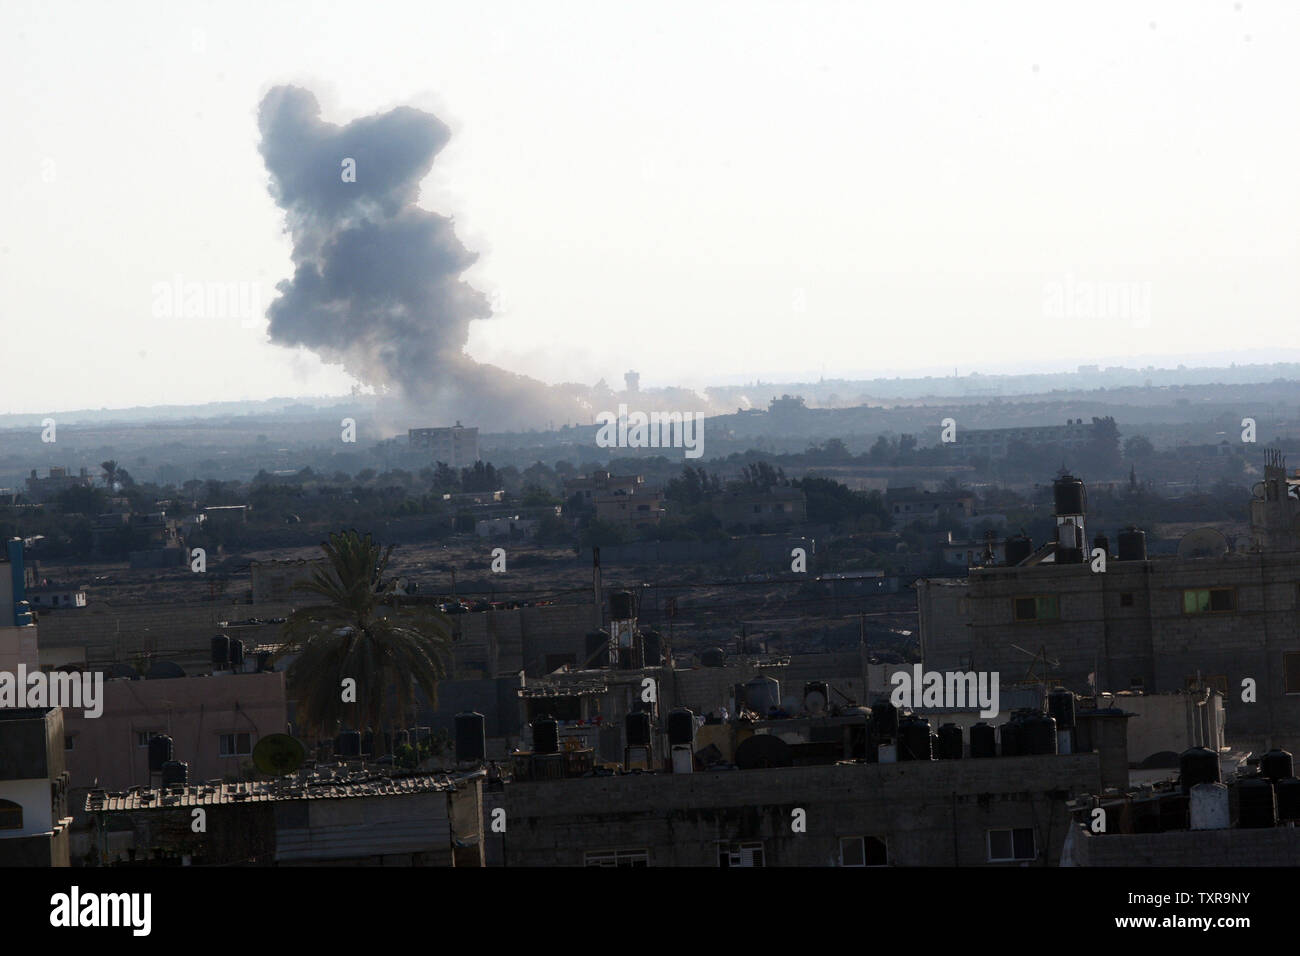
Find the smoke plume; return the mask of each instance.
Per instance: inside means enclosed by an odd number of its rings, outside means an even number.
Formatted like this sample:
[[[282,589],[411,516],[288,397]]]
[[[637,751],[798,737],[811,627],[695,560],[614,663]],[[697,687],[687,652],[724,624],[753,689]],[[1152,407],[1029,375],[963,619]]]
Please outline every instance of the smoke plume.
[[[279,294],[268,309],[270,340],[283,346],[304,346],[368,384],[395,390],[432,420],[456,417],[492,428],[589,418],[590,408],[573,387],[554,389],[533,379],[475,362],[464,354],[470,322],[492,314],[486,297],[460,277],[478,258],[457,239],[451,219],[418,207],[419,185],[451,135],[446,125],[429,113],[405,106],[340,125],[322,122],[318,100],[308,89],[279,85],[265,96],[259,108],[260,149],[270,176],[270,193],[284,211],[293,243],[294,275],[277,286]],[[347,160],[355,164],[355,181],[348,181]]]

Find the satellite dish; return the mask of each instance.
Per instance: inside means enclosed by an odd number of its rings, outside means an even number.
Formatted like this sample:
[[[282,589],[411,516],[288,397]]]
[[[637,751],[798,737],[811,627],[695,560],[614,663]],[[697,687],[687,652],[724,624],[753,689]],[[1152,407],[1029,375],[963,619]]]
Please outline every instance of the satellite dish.
[[[1259,481],[1254,484],[1252,488],[1252,494],[1255,500],[1264,500],[1266,496],[1266,489],[1264,481]]]
[[[827,705],[827,700],[826,695],[823,690],[818,688],[808,690],[805,696],[804,701],[804,706],[807,712],[814,715],[818,715],[825,712]]]
[[[127,678],[133,680],[139,679],[139,674],[134,667],[124,662],[118,662],[113,665],[111,676],[115,678]]]
[[[293,773],[301,767],[306,758],[306,751],[302,743],[290,735],[277,733],[261,738],[255,746],[252,753],[253,763],[258,770],[271,776],[281,776]]]
[[[1220,532],[1213,528],[1202,528],[1191,531],[1182,537],[1178,546],[1178,557],[1183,559],[1196,558],[1217,557],[1228,553],[1230,549],[1226,537]]]
[[[792,756],[789,744],[778,737],[770,734],[755,734],[744,741],[735,749],[735,764],[743,770],[792,766]]]
[[[185,674],[184,670],[176,662],[164,660],[152,662],[145,678],[151,680],[160,679],[183,678]]]

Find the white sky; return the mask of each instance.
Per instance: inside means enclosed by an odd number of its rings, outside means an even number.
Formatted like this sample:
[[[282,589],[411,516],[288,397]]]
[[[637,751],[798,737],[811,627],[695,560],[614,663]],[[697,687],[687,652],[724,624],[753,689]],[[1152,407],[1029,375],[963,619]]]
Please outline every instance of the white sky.
[[[309,356],[268,344],[261,312],[290,270],[289,244],[257,148],[256,107],[268,86],[289,81],[310,87],[335,123],[404,103],[434,110],[454,131],[425,185],[421,205],[455,216],[460,237],[482,257],[468,277],[498,303],[498,316],[473,327],[470,354],[549,381],[610,379],[636,367],[645,386],[942,370],[1053,368],[1142,356],[1298,354],[1300,219],[1300,5],[1256,2],[1044,4],[722,3],[59,3],[6,1],[0,9],[0,317],[6,335],[0,413],[343,392],[352,380]],[[257,320],[154,317],[154,284],[191,281],[261,284]],[[1089,305],[1088,293],[1108,284],[1117,298]]]

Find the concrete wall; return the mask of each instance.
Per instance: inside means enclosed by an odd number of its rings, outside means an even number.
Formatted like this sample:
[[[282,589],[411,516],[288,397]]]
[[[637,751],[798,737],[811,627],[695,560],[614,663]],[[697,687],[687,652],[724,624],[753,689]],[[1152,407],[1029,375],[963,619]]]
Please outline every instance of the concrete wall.
[[[111,680],[104,683],[103,715],[92,719],[77,711],[66,711],[66,733],[74,738],[74,748],[66,755],[74,789],[90,787],[97,778],[101,789],[118,790],[149,784],[148,749],[137,743],[138,732],[168,733],[174,739],[174,759],[188,762],[190,781],[217,779],[251,766],[251,757],[222,757],[219,753],[219,735],[230,733],[250,733],[250,750],[262,736],[287,731],[287,710],[283,672],[261,673],[139,681]]]
[[[1285,827],[1257,829],[1192,830],[1145,834],[1093,834],[1077,823],[1071,837],[1070,857],[1074,866],[1191,866],[1195,867],[1256,866],[1294,867],[1300,856],[1300,829]]]
[[[1096,754],[890,764],[854,764],[710,773],[634,775],[506,784],[504,804],[508,815],[503,857],[509,866],[580,866],[588,852],[613,849],[647,849],[651,866],[718,866],[718,842],[762,841],[768,866],[838,866],[841,837],[873,836],[886,841],[890,865],[988,865],[987,832],[989,828],[1034,828],[1040,856],[1031,866],[1056,863],[1067,828],[1066,797],[1098,788],[1099,766]],[[806,810],[807,832],[791,832],[792,810]]]
[[[968,578],[958,582],[924,581],[917,585],[922,647],[927,669],[998,670],[1004,683],[1025,675],[1033,661],[1013,644],[1061,662],[1049,672],[1077,691],[1086,691],[1088,674],[1096,670],[1101,690],[1125,690],[1136,677],[1148,693],[1182,691],[1189,677],[1226,678],[1225,718],[1228,743],[1247,749],[1300,746],[1300,694],[1285,694],[1283,655],[1300,649],[1295,639],[1300,630],[1300,553],[1253,553],[1208,558],[1123,562],[1109,560],[1106,573],[1093,573],[1087,565],[972,570]],[[1235,587],[1237,608],[1231,612],[1184,614],[1184,588]],[[1022,623],[1013,620],[1014,597],[1055,594],[1059,599],[1060,620]],[[1247,703],[1240,698],[1245,677],[1257,682],[1257,702]],[[1131,595],[1128,607],[1121,596]]]

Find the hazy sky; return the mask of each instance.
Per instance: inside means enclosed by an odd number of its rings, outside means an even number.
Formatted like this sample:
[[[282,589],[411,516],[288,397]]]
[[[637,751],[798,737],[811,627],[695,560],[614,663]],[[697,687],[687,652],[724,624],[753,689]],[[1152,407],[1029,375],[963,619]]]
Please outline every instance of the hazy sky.
[[[0,9],[0,314],[5,332],[0,413],[344,392],[353,382],[338,370],[266,341],[264,310],[291,269],[289,241],[257,145],[256,109],[267,88],[287,81],[311,88],[334,123],[406,103],[436,112],[453,134],[423,185],[421,206],[454,216],[459,238],[481,258],[466,276],[493,301],[497,315],[471,327],[471,355],[549,381],[615,381],[635,367],[645,386],[960,369],[994,371],[1178,355],[1294,358],[1300,345],[1300,111],[1300,5],[1258,2],[1055,4],[711,3],[59,3],[6,1]],[[239,283],[255,313],[193,318],[158,301],[158,283]]]

